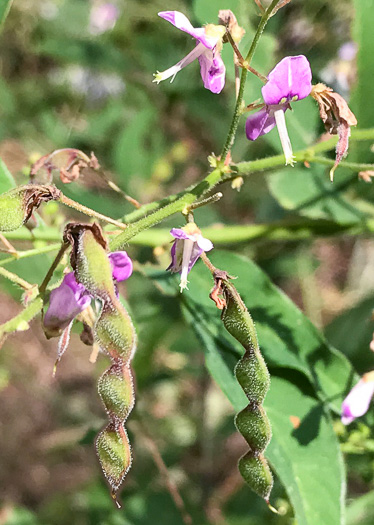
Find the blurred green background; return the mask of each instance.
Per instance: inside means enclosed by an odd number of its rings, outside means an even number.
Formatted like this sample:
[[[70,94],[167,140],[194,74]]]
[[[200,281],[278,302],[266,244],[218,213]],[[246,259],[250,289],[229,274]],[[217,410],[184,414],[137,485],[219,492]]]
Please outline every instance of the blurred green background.
[[[114,507],[94,453],[93,438],[106,421],[95,382],[108,364],[102,357],[95,366],[88,361],[89,351],[80,341],[77,330],[53,380],[57,340],[46,341],[37,319],[28,331],[9,337],[0,353],[0,525],[136,525],[223,524],[336,525],[343,523],[344,473],[339,449],[343,451],[347,466],[347,525],[370,525],[374,518],[374,458],[373,413],[345,429],[339,421],[339,402],[346,393],[350,364],[331,345],[346,356],[360,374],[374,367],[374,357],[368,348],[373,334],[374,276],[374,246],[364,224],[374,217],[373,186],[357,180],[357,174],[339,167],[331,187],[326,166],[298,166],[268,173],[254,173],[238,192],[225,185],[221,202],[195,211],[199,227],[230,225],[273,224],[283,220],[301,227],[285,228],[287,240],[274,240],[266,230],[257,240],[239,242],[217,238],[215,262],[238,277],[236,284],[258,323],[260,342],[274,379],[266,406],[274,427],[274,444],[268,454],[284,483],[276,478],[272,501],[281,514],[273,516],[262,501],[246,487],[237,470],[237,460],[248,448],[234,426],[235,387],[228,374],[241,352],[219,326],[219,316],[206,298],[213,282],[200,261],[191,275],[190,291],[179,297],[176,281],[163,272],[169,263],[168,227],[181,227],[184,218],[174,216],[161,225],[161,243],[151,236],[130,243],[128,252],[137,263],[135,275],[120,289],[132,312],[140,340],[134,364],[138,402],[127,424],[134,455],[134,464],[123,486],[121,512]],[[239,48],[246,52],[259,20],[258,9],[251,0],[169,0],[117,0],[118,18],[103,25],[104,0],[14,0],[0,37],[0,157],[19,185],[26,183],[31,162],[57,148],[71,147],[95,153],[106,175],[142,204],[172,194],[201,179],[208,170],[207,156],[222,149],[235,103],[234,65],[228,44],[222,53],[228,70],[225,89],[219,97],[204,89],[196,62],[178,74],[173,83],[152,84],[152,73],[172,66],[192,49],[191,39],[156,16],[158,11],[180,9],[197,26],[217,20],[218,9],[232,9],[247,32]],[[323,81],[348,99],[362,129],[374,126],[372,75],[374,68],[374,2],[370,0],[293,0],[270,21],[252,64],[266,75],[283,56],[305,54],[311,63],[314,82]],[[131,204],[109,188],[94,171],[85,170],[79,182],[63,188],[68,196],[107,215],[118,218],[133,211]],[[287,122],[295,151],[314,143],[324,131],[313,99],[297,102]],[[281,151],[276,130],[253,144],[246,141],[243,118],[232,154],[235,162],[260,158]],[[33,283],[41,284],[55,253],[5,263],[7,268]],[[50,238],[56,242],[68,217],[82,217],[51,202],[40,210],[41,226],[55,232]],[[1,278],[0,321],[5,322],[20,310],[21,291]],[[373,163],[374,155],[371,143],[351,144],[348,160]],[[304,435],[295,436],[285,405],[305,416]],[[250,76],[244,95],[247,105],[260,97],[261,82]],[[48,241],[11,241],[20,250],[48,245]],[[290,297],[321,333],[270,282],[268,277]],[[330,232],[358,227],[359,235],[334,235]],[[0,169],[2,191],[7,189],[4,166]],[[279,467],[280,450],[290,471]],[[314,359],[317,346],[325,357]],[[54,283],[62,276],[62,267],[54,275]],[[299,499],[289,502],[293,490]]]

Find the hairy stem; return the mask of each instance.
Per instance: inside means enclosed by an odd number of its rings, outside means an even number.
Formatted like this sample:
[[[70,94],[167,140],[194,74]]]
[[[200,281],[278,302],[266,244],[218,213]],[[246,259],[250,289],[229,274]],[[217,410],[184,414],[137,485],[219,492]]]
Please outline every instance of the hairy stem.
[[[25,290],[29,290],[33,288],[34,286],[25,280],[21,278],[17,275],[5,269],[0,266],[0,275],[1,275],[20,287]]]
[[[232,120],[227,138],[221,154],[221,160],[224,161],[234,142],[239,122],[243,103],[245,85],[248,73],[248,69],[243,69],[242,71],[239,92]],[[273,10],[278,3],[279,0],[273,0],[269,6],[263,14],[259,24],[250,48],[244,60],[249,68],[254,54],[260,38],[270,17]]]

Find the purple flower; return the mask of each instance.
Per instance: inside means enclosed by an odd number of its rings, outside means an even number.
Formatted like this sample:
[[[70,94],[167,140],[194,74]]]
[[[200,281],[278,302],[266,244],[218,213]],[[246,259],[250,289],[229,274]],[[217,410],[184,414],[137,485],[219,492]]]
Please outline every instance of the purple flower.
[[[92,7],[90,15],[90,33],[94,35],[100,34],[112,29],[115,25],[119,16],[119,11],[117,7],[112,3],[104,3]]]
[[[246,134],[248,139],[252,141],[272,130],[276,124],[277,126],[282,146],[286,159],[286,164],[293,165],[294,160],[291,143],[288,134],[285,121],[285,111],[290,108],[290,102],[300,100],[306,97],[310,94],[312,88],[311,81],[312,75],[309,62],[304,55],[287,57],[280,61],[268,76],[268,82],[263,86],[262,91],[265,107],[253,115],[249,116],[246,122]]]
[[[216,94],[221,92],[225,84],[225,67],[220,54],[222,47],[222,39],[225,33],[225,26],[209,24],[201,28],[194,28],[185,15],[177,11],[165,11],[157,14],[172,24],[179,29],[189,34],[196,39],[196,47],[185,57],[174,66],[161,73],[156,72],[154,82],[158,83],[171,77],[171,83],[178,72],[197,58],[199,59],[201,74],[205,88]]]
[[[363,415],[367,412],[372,398],[374,394],[374,371],[363,375],[359,382],[354,386],[345,399],[342,404],[342,413],[341,419],[344,425],[350,424],[354,419]]]
[[[173,228],[170,232],[172,236],[176,239],[171,249],[171,263],[167,269],[174,273],[180,273],[181,275],[180,285],[181,293],[187,286],[187,276],[202,253],[209,251],[214,247],[211,241],[203,237],[200,230],[195,223],[188,223],[184,228]]]
[[[82,284],[78,283],[75,278],[74,271],[66,274],[60,286],[51,291],[49,306],[44,317],[44,326],[47,337],[52,337],[60,335],[63,330],[68,327],[75,317],[90,305],[92,297]],[[118,282],[128,279],[132,273],[132,261],[124,250],[112,253],[108,256],[111,262],[113,279]]]

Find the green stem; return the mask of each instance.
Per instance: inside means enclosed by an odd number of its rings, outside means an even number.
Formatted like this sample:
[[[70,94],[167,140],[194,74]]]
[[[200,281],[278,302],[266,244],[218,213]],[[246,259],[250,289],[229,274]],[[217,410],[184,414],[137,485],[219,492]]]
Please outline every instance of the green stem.
[[[124,249],[129,240],[142,231],[151,227],[172,215],[179,212],[188,212],[189,206],[219,183],[222,177],[223,169],[217,168],[210,173],[199,183],[188,192],[183,194],[180,198],[149,215],[128,226],[125,231],[118,235],[110,241],[110,247],[111,251]]]
[[[0,268],[0,275],[1,275],[11,281],[25,290],[29,290],[33,288],[34,286],[18,276],[12,272],[9,271],[1,267]]]
[[[333,221],[304,219],[297,218],[288,220],[278,221],[262,224],[256,224],[220,227],[209,227],[203,229],[203,235],[211,240],[215,246],[226,246],[243,243],[247,243],[263,240],[270,242],[283,241],[298,241],[311,239],[317,237],[330,237],[336,235],[346,235],[353,236],[374,233],[374,219],[366,219],[358,223],[340,224]],[[165,228],[155,228],[150,231],[143,231],[130,241],[132,245],[154,247],[166,245],[172,240],[169,229]]]
[[[234,142],[241,114],[243,102],[245,85],[248,73],[247,69],[243,69],[241,75],[240,86],[235,108],[234,113],[227,138],[221,154],[221,161],[224,162],[228,153],[231,149]],[[279,0],[273,0],[262,16],[250,48],[246,56],[245,61],[249,67],[251,62],[260,38],[271,15],[274,8],[278,3]]]
[[[0,266],[3,266],[8,263],[16,261],[20,259],[26,258],[51,252],[59,249],[61,245],[61,243],[57,243],[59,244],[52,244],[44,247],[38,248],[33,249],[21,252],[18,252],[17,258],[13,256],[14,257],[10,257],[0,260]]]
[[[62,194],[58,200],[58,201],[64,204],[77,210],[86,215],[99,219],[116,226],[117,228],[125,230],[128,227],[124,224],[111,218],[99,213],[87,207],[76,202]]]

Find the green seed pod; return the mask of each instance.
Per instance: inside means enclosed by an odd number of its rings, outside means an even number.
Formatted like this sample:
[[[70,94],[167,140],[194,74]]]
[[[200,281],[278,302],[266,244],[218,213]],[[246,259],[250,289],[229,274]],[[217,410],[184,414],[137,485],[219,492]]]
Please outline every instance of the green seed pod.
[[[74,244],[72,258],[72,264],[75,269],[75,273],[78,281],[95,297],[109,303],[116,297],[111,268],[106,249],[107,245],[100,228],[96,225],[82,229],[78,224],[78,232],[74,229],[70,229],[69,233],[71,234]]]
[[[95,340],[99,343],[100,347],[113,357],[120,359],[124,362],[128,362],[133,356],[136,346],[136,337],[135,330],[130,317],[127,312],[119,301],[116,299],[111,303],[105,303],[95,327]]]
[[[51,200],[57,200],[60,195],[60,191],[53,186],[43,186],[25,185],[13,189],[0,195],[0,231],[11,231],[20,228],[30,217],[35,209],[39,207],[42,202],[47,202]]]
[[[235,373],[237,380],[243,389],[250,402],[255,403],[262,404],[270,385],[270,377],[264,360],[259,350],[255,351],[246,351],[243,357],[237,364],[235,368]]]
[[[242,434],[252,450],[265,450],[271,439],[271,428],[269,420],[262,406],[253,406],[249,405],[236,415],[235,422],[236,427],[240,434]]]
[[[249,405],[236,416],[235,423],[238,431],[243,435],[251,450],[239,460],[239,470],[242,476],[252,490],[262,497],[268,503],[273,484],[273,478],[267,462],[263,454],[271,438],[271,426],[262,405],[270,384],[270,377],[264,360],[260,352],[254,323],[251,316],[234,286],[229,282],[227,273],[217,270],[215,274],[215,287],[211,293],[211,297],[219,307],[223,308],[221,318],[226,329],[235,339],[241,343],[246,351],[235,367],[235,376],[249,400]],[[216,299],[218,294],[223,294],[224,301]]]
[[[135,398],[130,365],[136,346],[136,334],[130,316],[117,298],[112,276],[112,271],[107,252],[107,245],[99,225],[68,224],[64,233],[64,241],[72,243],[71,263],[78,281],[85,286],[92,296],[101,301],[102,308],[94,327],[94,338],[102,350],[106,352],[112,361],[111,367],[104,372],[98,383],[98,391],[104,405],[110,421],[107,427],[101,431],[96,441],[96,448],[100,463],[105,476],[112,489],[112,497],[116,500],[116,494],[131,465],[131,450],[124,424],[134,405]]]
[[[134,391],[131,373],[130,369],[125,365],[119,365],[115,364],[105,371],[99,380],[98,385],[98,390],[109,416],[115,415],[118,418],[123,421],[127,418],[134,405]]]
[[[96,448],[99,460],[105,476],[112,489],[114,497],[131,466],[132,459],[130,446],[126,431],[121,424],[117,429],[114,425],[110,424],[99,434],[96,440]]]
[[[249,452],[239,460],[238,468],[243,478],[253,491],[263,498],[268,502],[273,484],[273,477],[267,462],[262,454],[254,455],[253,452]]]

